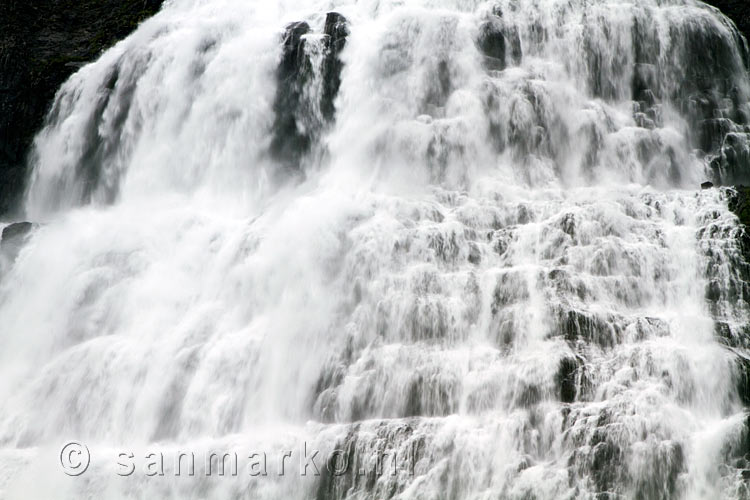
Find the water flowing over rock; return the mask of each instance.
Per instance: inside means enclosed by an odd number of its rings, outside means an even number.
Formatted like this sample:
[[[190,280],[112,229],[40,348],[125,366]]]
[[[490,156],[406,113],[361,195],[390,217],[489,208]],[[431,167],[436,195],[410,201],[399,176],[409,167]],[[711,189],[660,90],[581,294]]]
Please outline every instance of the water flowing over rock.
[[[746,190],[723,187],[750,178],[748,47],[735,25],[715,9],[694,0],[301,1],[175,0],[130,36],[65,82],[34,142],[25,212],[38,225],[17,260],[0,275],[0,400],[0,497],[14,498],[449,499],[742,499],[750,496],[750,269]],[[176,477],[172,459],[178,452],[238,455],[239,473],[228,477]],[[86,444],[93,460],[83,477],[67,478],[56,462],[67,439]],[[294,471],[250,474],[247,456],[257,451],[274,463],[293,449]],[[143,466],[151,453],[167,455],[165,470],[151,478]],[[298,450],[319,452],[317,463],[297,469]],[[116,475],[121,452],[135,466],[127,478]]]
[[[284,34],[282,56],[277,72],[278,82],[274,104],[275,118],[273,140],[271,146],[272,157],[290,170],[302,169],[301,163],[318,141],[324,129],[334,117],[334,102],[341,84],[342,63],[340,55],[345,46],[348,34],[347,21],[340,13],[327,13],[323,37],[316,39],[310,37],[310,25],[306,22],[296,22],[288,25]]]
[[[80,67],[98,57],[101,52],[134,30],[140,22],[159,10],[162,0],[36,0],[32,2],[7,0],[0,4],[0,215],[15,209],[25,189],[25,163],[35,132],[42,126],[56,91],[65,80]]]

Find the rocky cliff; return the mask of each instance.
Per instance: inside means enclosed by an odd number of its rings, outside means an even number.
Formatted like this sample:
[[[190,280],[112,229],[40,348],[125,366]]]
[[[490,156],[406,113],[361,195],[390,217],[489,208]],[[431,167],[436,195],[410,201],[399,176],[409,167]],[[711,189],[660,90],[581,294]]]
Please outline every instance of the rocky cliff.
[[[104,50],[129,34],[141,21],[155,13],[161,6],[162,0],[4,0],[0,5],[0,215],[12,209],[23,190],[26,155],[35,133],[41,126],[56,91],[65,80],[83,64],[94,59]]]

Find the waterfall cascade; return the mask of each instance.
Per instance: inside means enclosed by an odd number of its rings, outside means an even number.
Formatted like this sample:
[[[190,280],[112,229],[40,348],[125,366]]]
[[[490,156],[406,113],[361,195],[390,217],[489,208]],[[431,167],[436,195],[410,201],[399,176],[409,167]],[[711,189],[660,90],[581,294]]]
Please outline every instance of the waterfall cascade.
[[[0,498],[473,499],[750,499],[750,266],[742,257],[738,219],[728,210],[729,189],[697,190],[704,180],[725,184],[750,180],[750,87],[747,43],[722,13],[696,0],[173,0],[128,38],[76,73],[62,88],[35,143],[25,212],[37,225],[22,239],[0,242]],[[239,474],[208,477],[199,459],[196,475],[177,474],[172,459],[181,452],[238,454]],[[88,446],[92,462],[83,475],[70,477],[60,468],[61,446],[72,440]],[[276,456],[299,449],[321,451],[305,477],[295,462],[281,475]],[[267,454],[267,476],[243,470],[252,452]],[[375,467],[384,456],[397,458],[396,471]],[[167,456],[163,468],[153,454]]]

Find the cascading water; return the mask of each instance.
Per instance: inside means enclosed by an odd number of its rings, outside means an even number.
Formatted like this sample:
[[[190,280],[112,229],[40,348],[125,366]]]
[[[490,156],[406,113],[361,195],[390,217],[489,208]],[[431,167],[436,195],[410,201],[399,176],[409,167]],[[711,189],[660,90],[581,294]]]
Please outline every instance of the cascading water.
[[[747,268],[738,243],[739,225],[727,207],[730,190],[695,190],[705,179],[728,183],[750,179],[748,54],[745,40],[719,11],[693,0],[332,0],[174,0],[127,39],[75,74],[61,89],[33,151],[26,213],[37,225],[16,255],[0,254],[0,498],[499,499],[671,499],[750,498],[750,356]],[[68,477],[60,467],[61,446],[76,440],[90,449],[91,466],[79,477]],[[239,474],[206,475],[201,455],[238,453]],[[322,452],[304,477],[295,457],[282,475],[276,457],[305,447]],[[198,455],[196,473],[177,475],[173,458],[182,451]],[[243,469],[252,451],[268,455],[267,477]],[[333,460],[333,449],[344,450],[348,466],[339,474]],[[373,466],[385,455],[398,457],[397,471]]]

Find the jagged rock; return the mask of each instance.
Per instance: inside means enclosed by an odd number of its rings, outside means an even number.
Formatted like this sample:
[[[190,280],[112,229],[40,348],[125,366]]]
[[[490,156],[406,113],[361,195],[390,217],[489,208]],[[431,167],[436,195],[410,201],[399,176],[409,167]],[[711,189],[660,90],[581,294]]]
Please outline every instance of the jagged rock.
[[[739,219],[741,224],[745,226],[750,225],[750,187],[738,186],[729,192],[729,208]]]
[[[736,235],[740,256],[732,263],[741,279],[737,283],[733,283],[726,292],[717,295],[713,279],[709,284],[707,295],[708,300],[716,301],[721,299],[730,300],[747,300],[750,295],[750,288],[748,284],[750,280],[750,187],[738,186],[727,191],[728,197],[728,207],[738,218],[742,228]]]
[[[26,158],[36,132],[40,129],[57,90],[68,77],[82,65],[93,60],[105,49],[126,36],[143,20],[157,12],[164,0],[36,0],[32,2],[11,0],[0,2],[0,213],[6,213],[16,205],[23,191],[26,174]]]
[[[291,24],[286,27],[286,32],[284,36],[282,61],[279,67],[279,75],[280,79],[284,80],[298,77],[305,67],[306,62],[304,52],[304,43],[303,36],[310,32],[310,27],[308,23],[304,22],[297,22]]]
[[[340,52],[344,49],[349,32],[346,18],[340,14],[332,12],[327,15],[324,31],[325,36],[324,57],[321,68],[322,88],[320,102],[309,102],[309,97],[305,92],[305,88],[314,78],[312,62],[306,52],[306,43],[305,36],[312,31],[307,22],[298,22],[287,25],[283,39],[282,59],[277,70],[277,90],[274,105],[275,117],[274,130],[270,151],[272,157],[286,167],[288,171],[299,171],[301,159],[309,153],[322,127],[334,119],[335,109],[334,103],[340,87],[343,64],[340,58]],[[320,116],[316,116],[316,108],[320,109]]]
[[[735,383],[737,388],[737,392],[741,402],[746,408],[750,408],[750,359],[738,355],[735,359]]]
[[[303,37],[310,32],[310,25],[305,22],[297,22],[287,25],[283,39],[283,47],[281,60],[277,70],[277,89],[274,105],[275,116],[274,133],[270,151],[273,158],[286,165],[291,169],[297,167],[301,156],[309,150],[311,141],[309,134],[298,123],[297,111],[299,107],[305,83],[309,79],[310,63],[305,54],[305,41]]]
[[[327,50],[323,67],[323,92],[321,106],[321,110],[325,119],[332,120],[335,113],[334,101],[338,94],[341,83],[341,75],[343,68],[343,63],[340,57],[341,52],[344,50],[349,33],[348,22],[344,16],[335,12],[327,13],[325,28]]]
[[[722,185],[742,184],[750,182],[750,133],[738,132],[729,132],[722,139],[722,144],[720,149],[713,157],[710,163],[714,173],[715,184]]]
[[[599,345],[603,348],[607,349],[621,342],[622,332],[622,320],[613,316],[605,316],[583,311],[560,309],[558,313],[558,322],[555,331],[560,333],[568,342],[574,343],[581,340]]]

